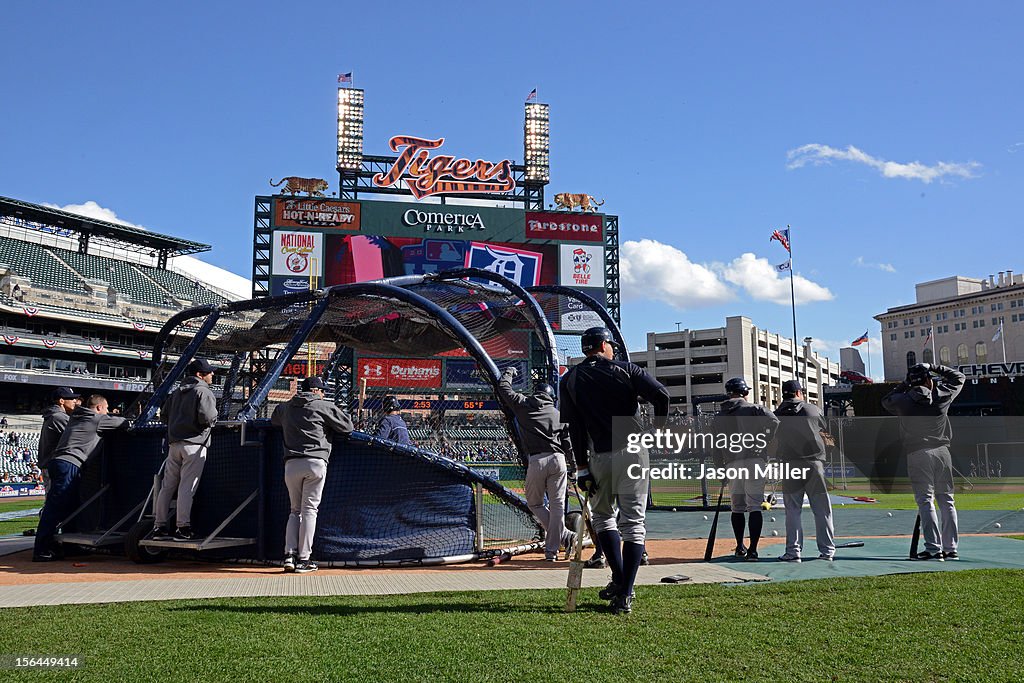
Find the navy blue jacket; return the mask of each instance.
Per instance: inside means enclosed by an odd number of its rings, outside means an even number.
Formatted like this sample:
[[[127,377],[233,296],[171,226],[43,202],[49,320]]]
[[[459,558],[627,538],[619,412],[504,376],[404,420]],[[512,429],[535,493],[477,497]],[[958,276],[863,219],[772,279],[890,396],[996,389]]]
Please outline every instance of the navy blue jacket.
[[[412,445],[407,426],[401,416],[397,414],[389,414],[383,418],[376,431],[374,437],[391,441],[404,445]]]

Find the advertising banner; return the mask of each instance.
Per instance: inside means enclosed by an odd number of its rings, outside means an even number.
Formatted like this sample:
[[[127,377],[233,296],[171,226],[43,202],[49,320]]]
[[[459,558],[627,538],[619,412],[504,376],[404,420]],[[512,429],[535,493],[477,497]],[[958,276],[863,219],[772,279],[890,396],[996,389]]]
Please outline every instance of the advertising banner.
[[[415,203],[384,201],[366,201],[361,204],[360,228],[363,233],[401,237],[438,238],[456,240],[479,240],[521,243],[524,239],[525,212],[519,209],[501,208],[448,204]]]
[[[529,359],[530,343],[529,332],[523,332],[508,332],[499,337],[481,340],[481,345],[490,357],[496,359]],[[468,352],[460,348],[439,354],[448,357],[469,357]]]
[[[529,239],[571,241],[577,242],[581,241],[602,243],[603,239],[603,219],[600,215],[551,212],[527,212],[526,217],[525,237]]]
[[[358,360],[358,374],[360,383],[365,379],[367,387],[441,388],[442,372],[442,361],[434,359],[367,358],[363,358]]]
[[[490,390],[491,386],[481,373],[476,362],[470,359],[450,359],[445,362],[445,384],[448,389]],[[500,372],[510,366],[515,366],[519,373],[513,383],[513,387],[520,391],[525,391],[529,384],[529,370],[527,361],[507,361],[497,362]]]
[[[561,314],[559,331],[568,332],[582,332],[592,327],[604,327],[605,325],[601,318],[596,312],[588,310],[580,310]]]
[[[276,296],[309,290],[309,279],[300,277],[276,276],[271,276],[271,283],[270,292],[272,296]]]
[[[360,204],[356,202],[310,198],[280,198],[274,197],[273,228],[311,228],[334,229],[358,231],[360,227]]]
[[[491,244],[479,242],[472,242],[466,254],[464,265],[494,272],[511,280],[523,287],[535,286],[541,284],[541,268],[544,254],[536,251],[509,247],[501,247]]]
[[[604,288],[605,284],[604,248],[599,246],[570,244],[560,246],[560,284],[564,286]]]
[[[322,269],[323,257],[323,235],[319,233],[280,231],[273,231],[271,248],[272,260],[272,275],[283,275],[308,278],[311,274],[319,276]]]

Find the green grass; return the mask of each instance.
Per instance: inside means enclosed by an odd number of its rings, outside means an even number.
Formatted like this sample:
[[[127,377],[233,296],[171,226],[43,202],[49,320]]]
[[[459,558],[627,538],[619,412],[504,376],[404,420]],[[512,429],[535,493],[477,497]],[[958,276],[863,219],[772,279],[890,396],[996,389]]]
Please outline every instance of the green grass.
[[[34,529],[38,524],[38,516],[33,516],[7,521],[0,521],[0,536],[11,535],[19,535],[24,531],[28,529]],[[0,501],[0,513],[30,509],[41,508],[43,503],[42,498],[34,498],[30,500],[23,499],[7,500]]]
[[[66,671],[24,676],[33,680],[270,680],[281,681],[340,680],[655,681],[986,681],[1020,680],[1021,614],[1024,609],[1024,571],[980,570],[733,587],[711,586],[640,587],[633,615],[617,617],[599,610],[595,590],[584,591],[579,614],[562,614],[563,591],[513,591],[373,597],[233,599],[6,609],[0,636],[0,653],[15,655],[82,654],[86,666],[71,677]]]

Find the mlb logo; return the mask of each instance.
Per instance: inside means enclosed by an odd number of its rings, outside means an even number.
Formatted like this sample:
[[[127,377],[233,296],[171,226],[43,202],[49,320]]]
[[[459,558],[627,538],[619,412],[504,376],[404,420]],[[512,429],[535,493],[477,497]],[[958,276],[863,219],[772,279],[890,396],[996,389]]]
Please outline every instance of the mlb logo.
[[[480,268],[503,276],[523,287],[539,285],[541,272],[542,254],[519,249],[476,242],[472,242],[466,254],[465,267]]]

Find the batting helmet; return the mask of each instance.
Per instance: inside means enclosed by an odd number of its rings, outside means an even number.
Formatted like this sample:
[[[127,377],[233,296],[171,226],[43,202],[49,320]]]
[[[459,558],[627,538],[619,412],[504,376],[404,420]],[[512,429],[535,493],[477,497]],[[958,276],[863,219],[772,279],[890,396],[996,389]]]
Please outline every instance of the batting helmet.
[[[393,396],[389,395],[384,397],[382,404],[383,410],[386,412],[390,412],[400,410],[401,407],[400,402]]]
[[[615,346],[617,346],[610,331],[605,327],[593,327],[586,330],[581,337],[581,348],[584,353],[600,349],[603,343],[607,342]]]
[[[547,395],[553,402],[556,397],[555,389],[549,384],[547,382],[539,381],[533,385],[533,395]]]
[[[726,393],[731,395],[736,394],[746,396],[750,390],[744,378],[740,377],[729,379],[725,384],[725,389]]]

